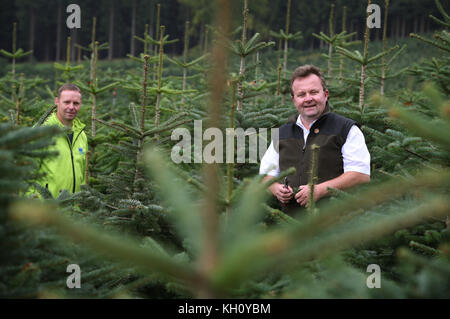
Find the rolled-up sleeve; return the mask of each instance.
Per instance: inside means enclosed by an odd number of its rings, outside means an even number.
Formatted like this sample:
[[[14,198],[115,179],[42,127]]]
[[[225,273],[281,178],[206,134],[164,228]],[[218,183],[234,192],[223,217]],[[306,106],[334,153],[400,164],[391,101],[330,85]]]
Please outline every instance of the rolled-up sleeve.
[[[361,130],[355,125],[353,125],[348,134],[346,141],[342,147],[342,152],[344,168],[344,172],[353,171],[365,174],[370,175],[370,154],[367,148],[365,141],[364,136]]]
[[[279,167],[279,154],[275,149],[272,141],[269,147],[261,160],[259,174],[263,174],[273,176],[278,176],[280,172]]]

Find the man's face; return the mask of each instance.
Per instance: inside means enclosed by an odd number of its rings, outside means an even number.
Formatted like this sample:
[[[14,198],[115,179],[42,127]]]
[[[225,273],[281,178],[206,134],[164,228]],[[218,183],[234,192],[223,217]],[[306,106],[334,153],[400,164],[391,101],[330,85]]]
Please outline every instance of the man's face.
[[[304,121],[311,122],[319,118],[323,112],[325,108],[328,96],[328,91],[323,89],[320,79],[317,75],[311,74],[303,78],[299,78],[295,79],[292,85],[293,94],[294,94],[292,98],[293,102]]]
[[[81,104],[81,94],[77,91],[65,90],[61,92],[60,96],[55,98],[55,103],[57,106],[57,116],[61,123],[67,126],[71,126],[73,121],[77,115],[78,111],[80,110]]]

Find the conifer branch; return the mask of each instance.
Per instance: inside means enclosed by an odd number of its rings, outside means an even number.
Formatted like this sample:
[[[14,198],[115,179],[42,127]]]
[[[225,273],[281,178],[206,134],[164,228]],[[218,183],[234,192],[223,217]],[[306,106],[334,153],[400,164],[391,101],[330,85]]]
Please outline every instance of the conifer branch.
[[[311,147],[312,153],[312,158],[310,175],[310,179],[308,184],[310,189],[310,192],[307,205],[308,207],[308,213],[310,213],[314,214],[316,210],[315,209],[315,201],[314,197],[315,185],[317,184],[318,176],[317,178],[318,162],[318,153],[320,149],[320,147],[315,144],[314,143]]]
[[[35,225],[41,225],[54,226],[62,235],[70,237],[103,254],[114,258],[121,262],[132,263],[134,267],[145,273],[153,274],[155,271],[169,277],[183,282],[192,284],[192,279],[198,277],[193,269],[189,265],[177,262],[157,251],[142,248],[130,241],[104,234],[104,233],[87,225],[82,225],[73,221],[61,214],[53,211],[50,207],[33,205],[29,203],[16,203],[12,209],[12,217],[23,222],[30,222]]]

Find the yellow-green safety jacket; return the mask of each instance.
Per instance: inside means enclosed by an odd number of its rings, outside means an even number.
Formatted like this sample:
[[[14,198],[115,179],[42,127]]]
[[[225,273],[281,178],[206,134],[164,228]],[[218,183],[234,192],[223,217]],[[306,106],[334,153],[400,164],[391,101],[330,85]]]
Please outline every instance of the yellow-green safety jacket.
[[[66,133],[55,137],[55,145],[50,146],[49,151],[58,151],[59,155],[44,159],[41,165],[41,172],[46,174],[38,181],[41,186],[48,188],[55,199],[64,188],[71,193],[80,191],[80,185],[86,184],[86,172],[88,144],[86,135],[84,132],[85,125],[79,120],[75,118],[72,125],[73,138],[71,143]],[[55,112],[41,125],[56,125],[64,129],[64,126],[58,119]]]

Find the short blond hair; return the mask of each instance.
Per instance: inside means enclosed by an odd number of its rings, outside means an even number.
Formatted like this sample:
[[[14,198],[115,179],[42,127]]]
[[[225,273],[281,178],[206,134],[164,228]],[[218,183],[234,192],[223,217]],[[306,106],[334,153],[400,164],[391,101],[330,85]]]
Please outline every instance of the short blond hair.
[[[72,91],[76,91],[82,94],[82,93],[79,87],[74,84],[70,83],[67,83],[63,85],[58,89],[58,93],[57,97],[60,98],[61,92],[66,91],[64,90]]]

